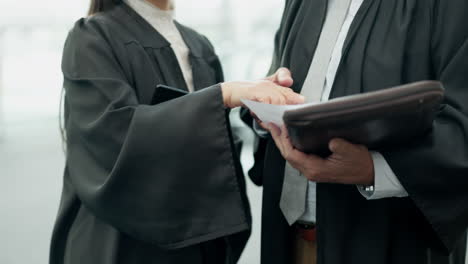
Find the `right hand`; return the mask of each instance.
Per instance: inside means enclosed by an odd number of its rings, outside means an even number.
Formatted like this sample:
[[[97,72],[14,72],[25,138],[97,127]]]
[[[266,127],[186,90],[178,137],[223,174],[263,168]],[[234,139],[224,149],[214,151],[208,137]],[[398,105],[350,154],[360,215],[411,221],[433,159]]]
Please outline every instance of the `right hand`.
[[[289,69],[285,68],[286,67],[282,67],[278,69],[274,74],[267,77],[265,79],[273,82],[281,86],[287,87],[291,87],[292,86],[294,81],[293,80],[292,75]]]
[[[304,102],[304,97],[294,92],[289,88],[281,86],[269,80],[259,80],[261,81],[231,82],[222,83],[221,86],[223,97],[224,105],[230,108],[234,108],[242,105],[241,99],[246,99],[271,104],[281,105],[290,104],[299,104]]]
[[[284,67],[282,67],[277,69],[277,71],[273,74],[265,78],[265,80],[268,80],[278,85],[286,87],[290,87],[292,86],[294,82],[290,70]],[[268,131],[268,129],[255,114],[256,113],[250,112],[251,115],[258,124],[259,125],[264,129]]]

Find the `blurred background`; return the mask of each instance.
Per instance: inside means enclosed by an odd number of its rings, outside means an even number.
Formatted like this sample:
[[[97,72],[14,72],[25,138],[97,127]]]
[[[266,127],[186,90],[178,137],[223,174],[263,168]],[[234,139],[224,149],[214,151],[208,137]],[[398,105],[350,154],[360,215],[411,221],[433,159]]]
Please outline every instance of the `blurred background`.
[[[0,264],[24,264],[47,263],[50,237],[60,198],[64,161],[59,130],[59,107],[62,78],[60,67],[62,49],[68,31],[76,20],[85,15],[89,4],[88,0],[50,0],[32,1],[0,0],[0,205]],[[176,0],[176,18],[182,23],[189,25],[208,37],[215,46],[224,66],[226,80],[256,79],[265,76],[271,59],[274,33],[277,29],[285,0],[206,0],[202,1],[184,0]],[[259,263],[259,242],[261,199],[261,189],[248,182],[248,190],[251,201],[254,220],[253,235],[239,263],[252,264]],[[251,150],[252,135],[242,127],[240,120],[233,118],[235,128],[241,130],[247,140],[242,156],[244,170],[252,165]]]

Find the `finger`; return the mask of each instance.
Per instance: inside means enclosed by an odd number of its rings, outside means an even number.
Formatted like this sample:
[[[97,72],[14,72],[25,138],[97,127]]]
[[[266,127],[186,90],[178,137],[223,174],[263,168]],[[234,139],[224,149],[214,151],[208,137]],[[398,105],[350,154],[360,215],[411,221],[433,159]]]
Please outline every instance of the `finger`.
[[[320,157],[315,155],[307,154],[298,150],[293,147],[293,148],[289,150],[287,159],[295,168],[300,168],[304,175],[310,180],[318,182],[322,180],[325,176],[322,172],[325,164],[325,160]],[[288,151],[285,146],[285,152]]]
[[[291,143],[288,132],[286,126],[282,125],[281,128],[280,140],[281,140],[284,151],[289,156],[289,154],[295,154],[292,152],[296,151],[292,144]],[[290,157],[285,157],[285,158],[289,158]]]
[[[287,87],[291,87],[293,83],[294,82],[290,71],[289,70],[289,69],[283,67],[278,69],[275,75],[276,75],[276,83],[280,84],[279,85]]]
[[[286,105],[286,98],[283,94],[279,93],[278,94],[278,104],[281,105]]]
[[[254,95],[250,100],[258,102],[262,102],[263,104],[264,100],[262,97],[261,97],[257,95]]]
[[[266,123],[259,120],[257,121],[260,126],[264,129],[268,131],[269,131],[268,125]]]
[[[293,145],[292,145],[290,140],[288,131],[285,125],[284,125],[282,126],[281,127],[281,137],[283,141],[284,141],[286,145],[287,143],[287,147],[288,149],[292,149],[294,148]]]
[[[266,98],[268,104],[273,104],[273,99],[271,95],[268,95]]]
[[[276,76],[276,72],[275,74],[265,77],[264,80],[267,80],[273,82],[277,83],[276,82],[277,77]]]
[[[281,130],[275,125],[271,123],[269,123],[268,125],[267,123],[267,128],[271,135],[276,145],[280,151],[280,152],[283,156],[285,155],[284,150],[283,143],[281,139]]]
[[[259,118],[257,117],[259,116],[252,116],[257,124],[261,125],[263,123],[261,119]]]
[[[282,144],[286,152],[290,153],[293,157],[296,157],[302,160],[302,159],[306,159],[311,160],[314,162],[323,162],[324,160],[318,156],[306,154],[298,150],[292,145],[287,128],[284,124],[282,127],[281,125],[281,132],[280,137],[282,141]]]
[[[258,117],[253,111],[249,110],[251,117],[255,119],[256,120],[258,120]]]
[[[284,96],[280,93],[273,90],[270,96],[272,98],[271,100],[271,104],[278,105],[283,105],[285,104],[285,100]]]
[[[271,104],[271,100],[270,96],[265,96],[263,97],[257,97],[259,102],[267,104]]]
[[[282,91],[286,98],[286,103],[289,104],[301,104],[305,102],[305,98],[304,96],[294,92],[292,89],[283,89]]]
[[[345,154],[353,151],[355,147],[353,144],[343,139],[339,138],[333,138],[329,143],[329,148],[331,152],[339,154]]]
[[[270,95],[275,98],[274,104],[276,104],[283,105],[287,103],[285,90],[290,90],[290,88],[283,87],[275,84],[272,84],[272,89],[269,90],[269,95]]]
[[[282,125],[280,129],[281,129],[281,135],[284,139],[288,139],[289,141],[289,134],[287,129],[285,125]]]
[[[281,134],[281,131],[279,127],[272,123],[267,123],[266,126],[268,130],[272,135],[274,137],[280,138]]]
[[[310,155],[306,155],[306,158],[300,163],[305,164],[304,169],[303,175],[311,181],[316,182],[327,182],[327,177],[329,177],[329,172],[327,169],[325,160],[318,156],[308,154]]]

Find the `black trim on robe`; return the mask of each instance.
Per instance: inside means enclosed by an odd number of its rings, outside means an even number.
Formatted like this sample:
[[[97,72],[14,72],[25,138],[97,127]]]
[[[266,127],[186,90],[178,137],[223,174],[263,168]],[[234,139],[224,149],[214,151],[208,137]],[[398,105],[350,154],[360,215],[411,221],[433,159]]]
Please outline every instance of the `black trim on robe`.
[[[367,201],[354,186],[348,185],[318,183],[317,192],[318,264],[364,264],[368,263],[391,264],[441,264],[446,263],[463,264],[465,260],[466,232],[468,225],[468,28],[467,18],[468,1],[462,0],[445,1],[439,0],[364,0],[352,24],[343,49],[342,60],[338,70],[331,94],[333,98],[381,89],[392,86],[423,80],[441,80],[445,87],[447,96],[434,122],[432,132],[416,140],[386,149],[379,149],[409,194],[408,198],[390,198]],[[320,34],[326,12],[327,0],[287,0],[281,24],[275,39],[275,51],[270,72],[285,66],[291,70],[294,80],[293,90],[299,92],[306,77]],[[256,164],[249,174],[258,184],[263,184],[262,264],[291,264],[291,229],[282,215],[279,204],[284,174],[284,160],[271,139],[261,139],[256,156]]]
[[[189,28],[176,24],[189,49],[196,92],[158,105],[149,105],[156,85],[161,84],[187,89],[175,55],[168,42],[141,17],[124,3],[112,10],[79,20],[69,34],[64,49],[62,64],[65,94],[65,126],[67,134],[67,158],[61,204],[52,239],[50,263],[97,263],[101,264],[128,263],[220,263],[212,249],[219,248],[218,255],[227,254],[227,263],[236,263],[249,235],[251,220],[242,171],[229,124],[228,113],[224,107],[220,86],[215,84],[223,81],[221,65],[208,40]]]

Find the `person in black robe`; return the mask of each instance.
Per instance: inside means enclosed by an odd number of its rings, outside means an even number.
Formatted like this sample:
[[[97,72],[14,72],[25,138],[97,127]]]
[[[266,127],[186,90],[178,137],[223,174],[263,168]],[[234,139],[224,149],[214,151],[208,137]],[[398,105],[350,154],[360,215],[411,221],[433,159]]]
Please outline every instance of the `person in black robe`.
[[[378,263],[383,264],[461,264],[465,263],[466,233],[468,223],[468,0],[401,0],[397,1],[379,0],[364,0],[352,23],[344,44],[341,60],[331,92],[331,98],[374,91],[397,85],[423,80],[440,80],[445,87],[445,98],[433,124],[432,132],[413,141],[378,150],[384,157],[408,193],[409,197],[367,200],[362,196],[355,184],[343,184],[355,179],[348,179],[342,165],[319,174],[317,168],[304,169],[303,174],[317,176],[316,209],[317,263],[328,264]],[[279,206],[284,176],[285,161],[274,141],[270,138],[260,139],[255,155],[256,163],[249,173],[254,182],[263,186],[261,262],[265,264],[293,264],[293,245],[294,227],[289,226]],[[294,80],[293,90],[299,92],[304,82],[319,39],[327,5],[327,0],[287,0],[280,27],[275,37],[275,49],[271,71],[283,67],[289,68]],[[290,143],[282,132],[273,127],[271,132],[291,164],[307,165],[303,156],[289,153]],[[248,125],[252,122],[250,114],[244,114],[243,118]],[[329,178],[332,171],[342,178],[333,180]]]
[[[195,92],[160,104],[151,105],[154,90],[158,84],[187,89],[177,58],[169,43],[144,19],[127,4],[116,1],[94,1],[91,16],[79,20],[70,32],[64,47],[62,66],[65,93],[64,108],[66,139],[66,163],[63,189],[59,211],[52,237],[50,259],[50,264],[183,263],[236,263],[250,234],[251,219],[242,170],[229,125],[228,108],[240,106],[240,97],[275,103],[293,103],[301,98],[290,90],[267,81],[222,83],[223,75],[220,63],[209,41],[203,36],[175,21],[176,26],[189,49]]]

